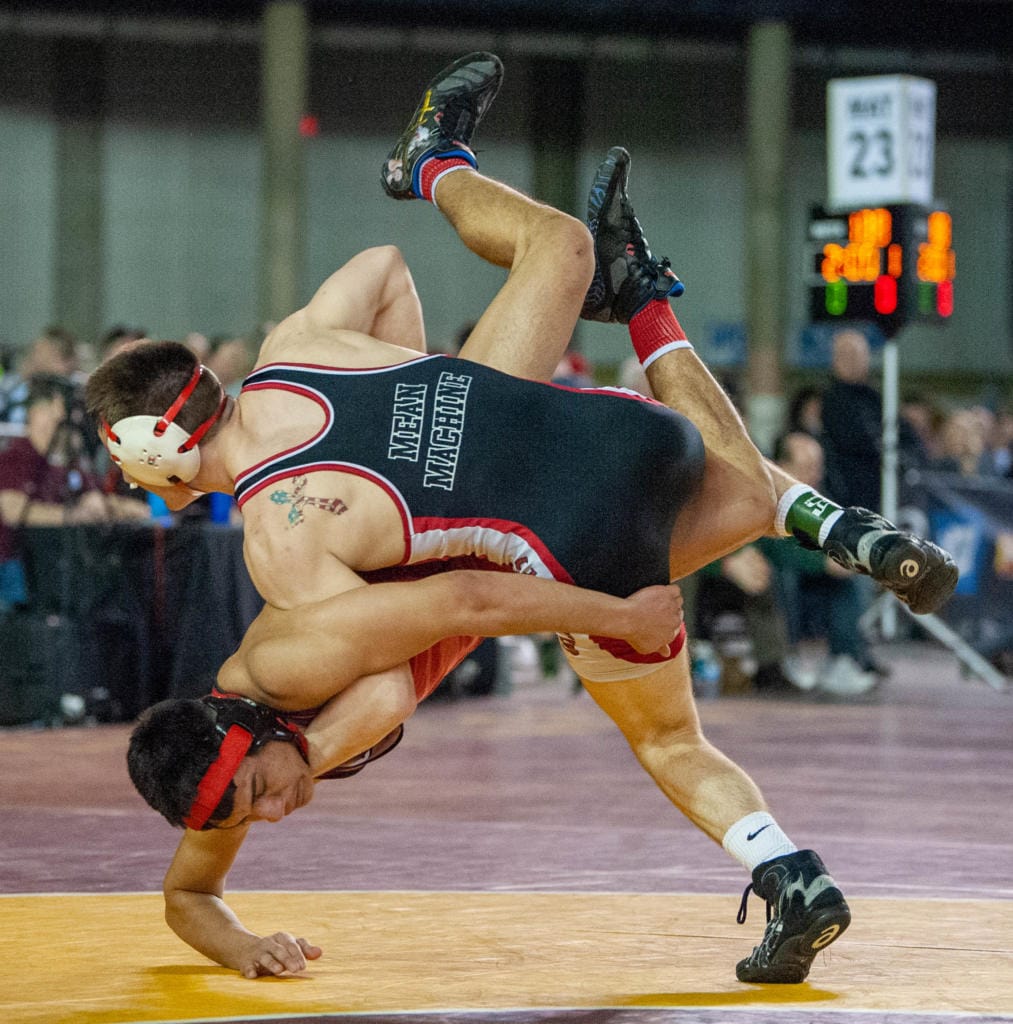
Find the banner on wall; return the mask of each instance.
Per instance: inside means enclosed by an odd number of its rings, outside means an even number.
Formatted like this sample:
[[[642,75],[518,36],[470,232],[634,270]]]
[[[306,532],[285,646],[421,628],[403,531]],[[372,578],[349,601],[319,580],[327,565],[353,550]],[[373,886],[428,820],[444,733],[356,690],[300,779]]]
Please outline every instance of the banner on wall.
[[[912,471],[901,480],[901,506],[897,519],[903,527],[931,539],[951,553],[958,566],[960,577],[954,596],[940,612],[940,617],[986,658],[1013,649],[1013,479],[966,478],[956,474]]]

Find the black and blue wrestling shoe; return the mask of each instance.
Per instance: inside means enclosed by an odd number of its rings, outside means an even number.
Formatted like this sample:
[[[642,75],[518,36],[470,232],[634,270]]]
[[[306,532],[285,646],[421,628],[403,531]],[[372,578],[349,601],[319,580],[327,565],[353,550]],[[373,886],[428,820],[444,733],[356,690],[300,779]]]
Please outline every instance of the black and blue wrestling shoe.
[[[736,965],[737,980],[754,983],[795,984],[805,981],[816,954],[840,937],[851,922],[851,914],[843,895],[817,854],[809,849],[777,857],[760,864],[753,871],[751,884],[745,889],[737,917],[738,923],[745,923],[749,892],[753,891],[767,902],[767,925],[761,942],[750,955]]]
[[[657,260],[653,257],[627,192],[631,159],[627,150],[619,146],[611,148],[598,170],[588,198],[587,225],[594,239],[596,264],[594,275],[581,312],[582,319],[604,322],[617,322],[626,324],[652,300],[680,296],[685,287],[671,269],[668,258]]]
[[[427,157],[437,154],[444,158],[459,157],[476,167],[476,160],[470,145],[473,134],[500,87],[503,75],[503,65],[499,58],[488,52],[475,52],[460,58],[445,68],[430,82],[416,111],[384,163],[381,174],[382,187],[390,197],[404,200],[420,198],[419,176],[422,164]]]

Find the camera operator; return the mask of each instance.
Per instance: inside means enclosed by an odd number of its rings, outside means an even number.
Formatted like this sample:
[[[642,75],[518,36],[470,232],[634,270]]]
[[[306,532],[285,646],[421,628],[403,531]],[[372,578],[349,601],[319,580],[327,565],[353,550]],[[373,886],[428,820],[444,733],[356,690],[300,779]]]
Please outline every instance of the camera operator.
[[[0,453],[0,608],[26,602],[24,579],[18,555],[17,532],[21,527],[90,523],[147,516],[147,509],[137,502],[104,493],[91,469],[90,449],[94,433],[76,397],[77,390],[69,379],[48,374],[36,374],[28,382],[25,436],[11,439]]]

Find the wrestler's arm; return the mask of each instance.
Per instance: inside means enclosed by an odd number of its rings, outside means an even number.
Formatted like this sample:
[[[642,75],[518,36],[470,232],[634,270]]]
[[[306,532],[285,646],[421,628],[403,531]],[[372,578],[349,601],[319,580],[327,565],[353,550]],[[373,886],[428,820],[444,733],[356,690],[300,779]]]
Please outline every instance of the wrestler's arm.
[[[238,652],[223,666],[219,684],[289,711],[320,705],[357,679],[396,666],[447,636],[501,636],[551,631],[605,635],[625,640],[643,654],[662,649],[673,639],[681,623],[681,594],[676,586],[648,587],[625,599],[561,583],[518,574],[468,570],[443,573],[420,581],[364,585],[311,605],[289,610],[266,606],[249,629]]]
[[[246,978],[304,970],[307,959],[317,959],[323,951],[306,940],[282,931],[262,937],[246,929],[223,899],[225,881],[229,870],[248,832],[249,825],[226,830],[186,831],[166,875],[163,886],[166,922],[183,941],[199,952],[223,966],[240,971]]]
[[[306,306],[281,323],[267,338],[258,357],[258,364],[296,355],[309,337],[318,343],[331,331],[351,331],[388,343],[422,352],[427,348],[421,305],[409,270],[396,246],[387,245],[367,249],[353,257],[323,283]]]

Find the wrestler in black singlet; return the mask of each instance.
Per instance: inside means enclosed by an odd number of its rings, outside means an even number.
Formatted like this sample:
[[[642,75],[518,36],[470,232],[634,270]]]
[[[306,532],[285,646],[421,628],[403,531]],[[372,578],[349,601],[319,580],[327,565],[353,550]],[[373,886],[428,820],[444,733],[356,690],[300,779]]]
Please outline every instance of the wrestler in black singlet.
[[[294,476],[323,470],[358,474],[384,487],[401,510],[406,538],[405,564],[476,556],[502,566],[624,596],[644,586],[668,582],[668,549],[675,517],[698,483],[704,466],[701,435],[688,420],[664,406],[631,392],[608,389],[577,390],[518,379],[468,361],[433,354],[391,367],[353,370],[294,364],[271,364],[249,375],[242,391],[282,388],[314,399],[326,413],[325,427],[306,443],[257,464],[237,478],[235,493],[240,506],[254,494]]]

